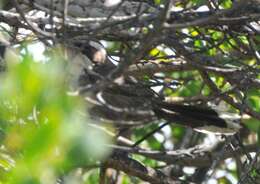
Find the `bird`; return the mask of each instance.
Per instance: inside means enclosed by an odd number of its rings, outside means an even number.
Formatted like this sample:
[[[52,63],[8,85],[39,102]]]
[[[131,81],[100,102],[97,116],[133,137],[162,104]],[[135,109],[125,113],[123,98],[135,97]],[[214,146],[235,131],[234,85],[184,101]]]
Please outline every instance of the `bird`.
[[[108,58],[104,47],[98,42],[91,41],[87,43],[75,44],[78,50],[85,58],[85,60],[80,60],[85,63],[78,66],[79,71],[74,74],[77,81],[77,89],[84,89],[80,95],[90,104],[87,110],[91,118],[100,121],[113,123],[115,126],[126,127],[142,126],[150,122],[163,120],[163,121],[180,124],[180,125],[192,128],[196,131],[204,133],[212,133],[222,135],[233,135],[241,129],[241,125],[233,120],[222,119],[217,111],[209,107],[203,107],[187,104],[176,104],[165,101],[164,97],[160,96],[147,85],[144,83],[137,80],[132,76],[121,76],[120,79],[109,80],[109,75],[118,67]]]

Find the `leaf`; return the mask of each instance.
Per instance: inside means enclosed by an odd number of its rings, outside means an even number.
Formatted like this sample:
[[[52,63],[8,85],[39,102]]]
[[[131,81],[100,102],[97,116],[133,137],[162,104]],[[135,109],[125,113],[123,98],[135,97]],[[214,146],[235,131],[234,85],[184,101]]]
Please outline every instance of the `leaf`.
[[[11,156],[5,153],[1,153],[1,150],[0,153],[0,170],[1,168],[4,169],[6,171],[8,171],[15,166],[15,162],[11,157]]]
[[[260,127],[260,120],[258,120],[254,118],[249,118],[251,119],[244,120],[243,122],[246,126],[248,128],[252,131],[257,132],[259,133]]]
[[[206,3],[206,0],[192,0],[193,5],[200,6]]]
[[[224,8],[224,9],[228,9],[232,7],[232,1],[230,0],[221,0],[220,2],[220,6]]]
[[[183,86],[180,90],[179,94],[182,96],[193,96],[197,95],[200,91],[201,85],[201,81],[197,80],[198,81],[189,81],[187,85]]]
[[[217,40],[223,39],[224,35],[222,32],[218,31],[215,31],[211,34],[212,38],[212,39]]]
[[[252,96],[248,97],[248,100],[247,100],[250,107],[254,108],[252,109],[258,112],[260,112],[260,102],[259,104],[260,100],[260,96]]]
[[[156,5],[160,5],[161,4],[161,0],[154,0],[154,2]]]

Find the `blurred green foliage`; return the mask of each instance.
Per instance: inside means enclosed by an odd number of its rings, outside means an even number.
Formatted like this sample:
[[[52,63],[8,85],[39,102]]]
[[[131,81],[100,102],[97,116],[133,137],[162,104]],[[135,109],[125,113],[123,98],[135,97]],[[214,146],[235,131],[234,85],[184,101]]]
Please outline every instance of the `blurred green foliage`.
[[[0,90],[0,134],[1,138],[0,157],[0,183],[20,184],[54,183],[61,176],[77,167],[95,164],[97,159],[100,159],[108,154],[108,150],[103,146],[109,139],[105,134],[100,131],[89,126],[90,121],[87,115],[83,115],[85,110],[85,105],[79,97],[71,96],[67,95],[68,87],[66,76],[66,63],[63,57],[56,56],[52,56],[49,62],[34,62],[31,53],[24,47],[25,53],[19,56],[16,62],[7,60],[6,63],[17,63],[8,65],[8,70],[0,76],[1,83]]]

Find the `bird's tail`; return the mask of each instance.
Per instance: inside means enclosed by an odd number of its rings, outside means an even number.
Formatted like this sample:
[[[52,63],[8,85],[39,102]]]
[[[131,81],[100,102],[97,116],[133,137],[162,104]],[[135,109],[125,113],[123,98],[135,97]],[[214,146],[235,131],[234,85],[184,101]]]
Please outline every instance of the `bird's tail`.
[[[212,109],[195,106],[187,105],[173,104],[165,102],[157,102],[154,111],[157,117],[158,117],[167,121],[168,121],[180,124],[186,126],[190,127],[200,132],[205,132],[203,133],[210,132],[220,134],[233,134],[237,132],[241,127],[238,123],[231,121],[229,121],[222,119],[216,111]]]

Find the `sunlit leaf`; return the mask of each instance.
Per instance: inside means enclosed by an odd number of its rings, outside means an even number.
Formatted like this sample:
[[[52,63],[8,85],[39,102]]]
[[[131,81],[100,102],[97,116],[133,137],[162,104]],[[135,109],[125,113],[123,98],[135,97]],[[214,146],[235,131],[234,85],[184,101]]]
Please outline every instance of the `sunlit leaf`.
[[[223,8],[228,9],[232,7],[232,1],[230,0],[221,0],[220,3],[220,4]]]

